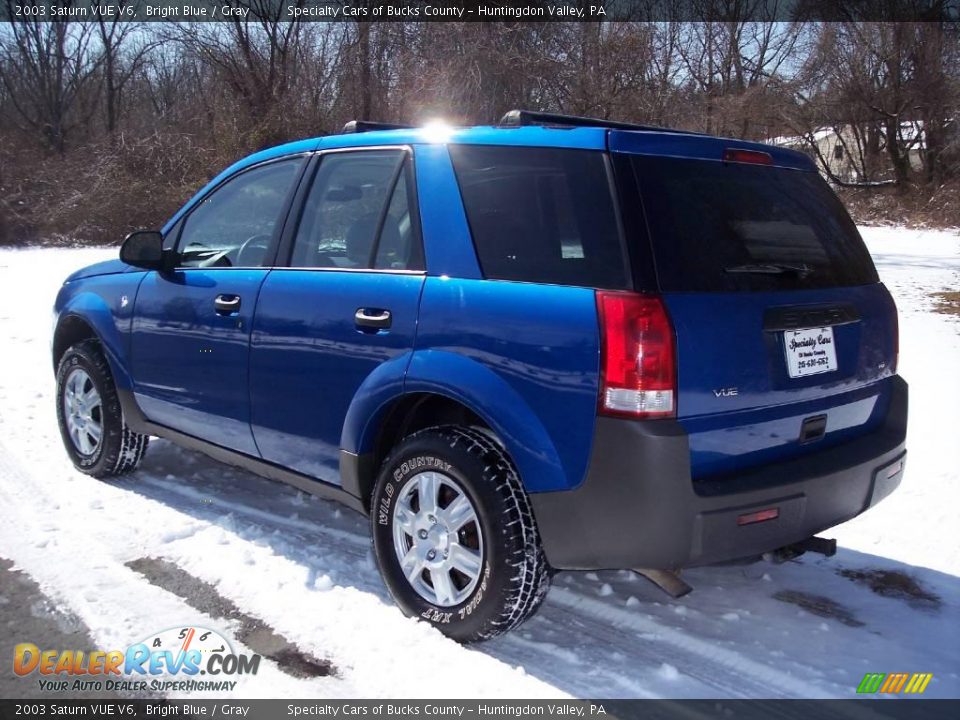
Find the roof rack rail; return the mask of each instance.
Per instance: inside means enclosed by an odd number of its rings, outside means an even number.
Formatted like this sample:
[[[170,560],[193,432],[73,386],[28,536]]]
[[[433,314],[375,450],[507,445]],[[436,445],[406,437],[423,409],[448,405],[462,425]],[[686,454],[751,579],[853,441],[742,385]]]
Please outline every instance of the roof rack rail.
[[[353,120],[346,123],[341,130],[342,134],[349,134],[383,130],[412,129],[414,126],[403,124],[386,123],[363,120]]]
[[[508,112],[500,119],[500,126],[506,127],[537,126],[551,125],[573,127],[598,127],[625,130],[642,130],[697,135],[702,133],[667,128],[656,126],[569,115],[517,109]]]

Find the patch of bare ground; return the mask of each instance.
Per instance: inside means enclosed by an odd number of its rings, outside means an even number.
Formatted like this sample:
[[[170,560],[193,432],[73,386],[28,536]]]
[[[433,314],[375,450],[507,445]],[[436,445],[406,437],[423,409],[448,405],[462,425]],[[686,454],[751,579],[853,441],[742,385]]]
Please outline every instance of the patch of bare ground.
[[[931,293],[931,297],[935,300],[933,310],[936,312],[960,317],[960,291],[939,291]]]
[[[916,580],[902,572],[889,570],[869,569],[842,569],[837,572],[842,576],[855,582],[865,585],[873,592],[884,597],[894,598],[904,600],[911,604],[928,608],[939,608],[941,601],[939,597],[921,586]]]
[[[774,599],[795,605],[812,614],[821,617],[834,619],[850,627],[861,627],[865,624],[855,617],[851,610],[827,597],[796,590],[784,590],[773,595]]]

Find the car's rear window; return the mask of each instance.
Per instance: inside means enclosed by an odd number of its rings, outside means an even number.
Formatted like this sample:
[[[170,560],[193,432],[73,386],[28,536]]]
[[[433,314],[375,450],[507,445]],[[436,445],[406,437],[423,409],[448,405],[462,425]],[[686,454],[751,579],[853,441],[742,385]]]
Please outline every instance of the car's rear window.
[[[603,152],[567,149],[461,145],[449,147],[479,261],[485,278],[616,289],[627,287],[628,277],[610,181]]]
[[[870,256],[854,224],[836,196],[817,173],[758,165],[633,155],[632,162],[643,201],[660,288],[664,291],[699,291],[780,290],[865,285],[879,279]]]

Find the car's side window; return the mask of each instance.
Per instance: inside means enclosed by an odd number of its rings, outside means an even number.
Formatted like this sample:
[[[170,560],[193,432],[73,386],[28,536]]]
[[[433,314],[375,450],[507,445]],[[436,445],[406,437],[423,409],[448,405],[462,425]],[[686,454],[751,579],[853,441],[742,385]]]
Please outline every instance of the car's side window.
[[[377,249],[374,267],[380,269],[423,270],[423,258],[416,214],[413,212],[414,200],[412,191],[413,181],[408,159],[394,189],[384,220]]]
[[[186,218],[181,217],[171,230],[164,236],[163,244],[162,246],[164,251],[172,251],[176,248],[177,241],[182,230]]]
[[[209,194],[191,211],[184,224],[177,247],[179,267],[258,267],[263,264],[288,195],[305,158],[298,157],[255,167],[228,180]]]
[[[323,158],[305,203],[293,248],[291,267],[306,267],[358,269],[422,269],[423,262],[416,219],[412,211],[411,172],[407,153],[400,150],[378,150],[328,154]]]
[[[627,266],[621,245],[616,208],[603,154],[595,151],[552,148],[452,145],[449,151],[458,180],[477,255],[485,278],[588,287],[622,289],[629,286]]]

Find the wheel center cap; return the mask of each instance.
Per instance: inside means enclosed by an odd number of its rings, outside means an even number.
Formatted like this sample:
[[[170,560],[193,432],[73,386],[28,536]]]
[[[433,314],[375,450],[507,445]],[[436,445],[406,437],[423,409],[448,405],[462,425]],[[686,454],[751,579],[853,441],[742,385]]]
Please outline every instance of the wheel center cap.
[[[449,545],[449,537],[446,528],[439,524],[435,524],[428,532],[426,541],[429,546],[441,553],[447,552]]]

